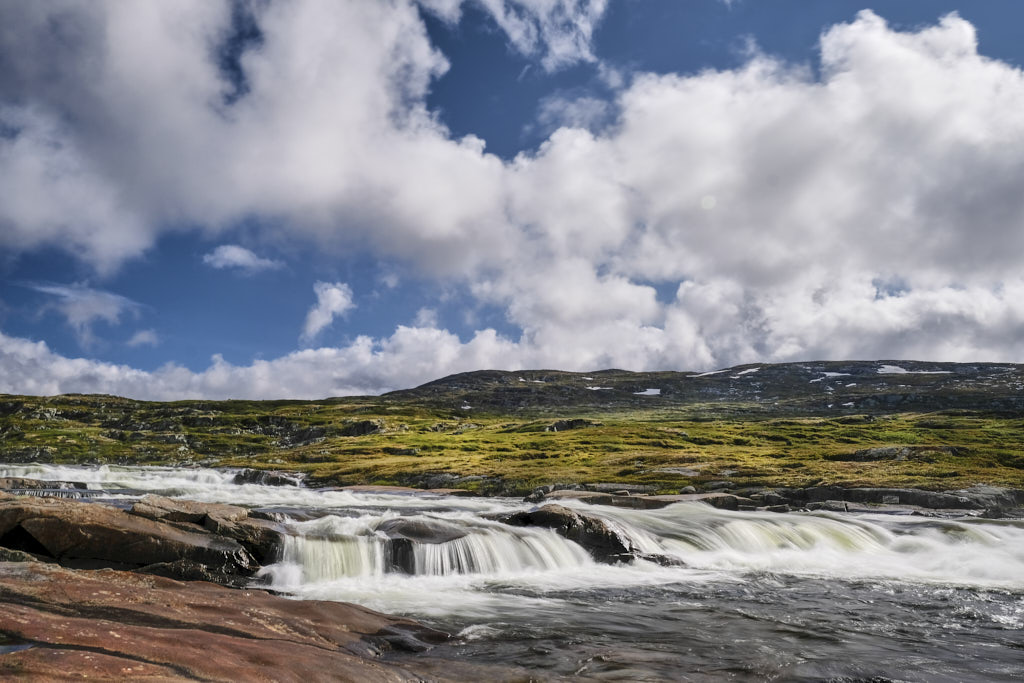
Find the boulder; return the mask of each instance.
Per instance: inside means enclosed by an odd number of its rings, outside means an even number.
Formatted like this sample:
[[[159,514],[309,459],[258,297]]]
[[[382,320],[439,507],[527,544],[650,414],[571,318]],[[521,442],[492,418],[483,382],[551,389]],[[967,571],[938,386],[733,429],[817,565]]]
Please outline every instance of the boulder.
[[[206,503],[168,498],[152,494],[148,494],[133,505],[130,510],[131,514],[159,521],[165,521],[184,522],[202,525],[207,517],[213,515],[228,521],[239,521],[247,518],[249,514],[247,509],[241,507],[224,504]]]
[[[180,560],[187,560],[206,567],[212,576],[224,577],[225,582],[236,582],[238,577],[250,576],[259,567],[253,555],[236,540],[212,534],[200,528],[192,531],[136,515],[110,506],[63,499],[15,497],[0,500],[0,546],[55,560],[64,565],[93,568],[108,567],[134,569],[156,564],[172,564]]]
[[[287,472],[271,470],[258,470],[249,468],[245,468],[236,473],[233,480],[233,484],[255,484],[273,486],[301,486],[304,475],[300,473]]]
[[[388,538],[385,548],[386,561],[390,568],[409,574],[415,573],[415,553],[414,549],[417,544],[441,544],[461,538],[467,535],[462,529],[437,520],[412,519],[399,517],[383,521],[374,529]]]
[[[634,559],[635,549],[630,541],[603,520],[556,504],[547,504],[535,510],[518,512],[500,518],[501,522],[514,526],[533,526],[553,529],[560,535],[582,546],[598,561],[606,563],[617,563]]]
[[[585,428],[601,426],[601,423],[585,419],[564,419],[558,420],[543,429],[547,432],[558,432]]]
[[[375,530],[391,539],[405,539],[419,543],[434,544],[440,544],[461,538],[467,535],[465,531],[455,526],[438,520],[418,519],[402,517],[398,517],[382,521],[377,525]]]
[[[37,563],[0,563],[0,631],[13,647],[0,651],[0,679],[45,681],[86,678],[104,680],[293,681],[297,683],[326,680],[353,681],[478,680],[509,677],[509,671],[487,670],[451,660],[433,666],[446,672],[441,675],[417,669],[421,661],[429,667],[431,661],[407,653],[446,642],[448,635],[407,619],[389,617],[355,605],[333,602],[291,600],[255,590],[233,590],[207,583],[183,583],[161,577],[107,570],[83,572]],[[388,652],[387,662],[378,658]]]

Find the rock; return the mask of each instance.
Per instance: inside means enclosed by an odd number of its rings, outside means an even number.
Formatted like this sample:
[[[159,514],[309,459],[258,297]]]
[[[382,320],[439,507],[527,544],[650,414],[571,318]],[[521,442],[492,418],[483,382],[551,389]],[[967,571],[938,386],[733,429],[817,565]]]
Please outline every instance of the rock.
[[[634,559],[635,550],[630,541],[610,526],[604,520],[555,504],[547,504],[535,510],[519,512],[502,517],[500,521],[513,526],[533,526],[553,529],[562,536],[581,545],[598,561],[610,564]]]
[[[812,511],[821,510],[835,512],[848,512],[848,506],[844,501],[838,500],[826,500],[824,501],[807,503],[807,509]]]
[[[657,487],[652,485],[633,484],[611,483],[588,483],[581,486],[586,490],[618,495],[641,494],[651,493],[657,490]]]
[[[415,519],[398,517],[386,520],[378,524],[374,531],[385,535],[388,539],[384,551],[387,564],[391,568],[409,574],[415,574],[415,546],[419,544],[441,544],[461,538],[467,535],[462,529],[438,520]]]
[[[890,460],[898,461],[913,460],[925,460],[944,455],[958,455],[961,450],[954,447],[944,446],[892,446],[861,449],[851,453],[831,455],[827,459],[837,461],[868,462]]]
[[[46,481],[28,478],[7,477],[5,478],[0,478],[0,489],[9,490],[40,490],[44,489],[63,490],[83,490],[87,489],[86,483],[65,481]]]
[[[555,422],[545,427],[543,431],[550,432],[558,432],[585,428],[601,426],[601,423],[583,419],[563,419]]]
[[[680,488],[678,492],[680,494],[693,494],[697,493],[697,489],[692,485],[688,485]]]
[[[27,552],[0,547],[0,562],[34,562],[39,561],[39,558]]]
[[[346,603],[289,600],[255,590],[237,591],[206,583],[182,583],[165,578],[114,571],[81,572],[37,563],[0,563],[0,629],[10,641],[31,646],[0,655],[0,677],[21,680],[61,680],[84,678],[121,681],[143,679],[229,681],[248,680],[301,681],[408,681],[439,678],[416,669],[416,660],[403,652],[428,649],[449,636],[407,619],[389,617]],[[446,662],[447,678],[468,680],[490,677],[458,662]],[[389,662],[376,660],[378,653],[390,650]]]
[[[705,488],[709,490],[717,490],[730,488],[734,488],[735,484],[732,482],[722,480],[718,481],[710,481],[705,484]]]
[[[828,500],[840,500],[848,502],[894,505],[910,505],[934,509],[958,509],[971,510],[984,509],[984,505],[965,496],[949,493],[944,493],[914,489],[872,488],[853,488],[845,489],[840,487],[828,486],[826,487],[813,487],[793,492],[793,499],[808,502]]]
[[[249,513],[245,508],[225,504],[205,503],[186,500],[172,499],[152,494],[148,494],[134,504],[130,510],[131,514],[159,521],[165,521],[187,522],[202,525],[209,515],[215,515],[226,520],[235,521],[246,519]]]
[[[237,541],[198,529],[190,531],[104,505],[61,499],[16,497],[0,501],[0,546],[54,559],[64,565],[94,568],[107,567],[133,569],[156,564],[172,564],[180,560],[187,560],[205,566],[213,576],[222,576],[226,582],[253,574],[258,567],[254,556]]]
[[[791,511],[790,505],[782,504],[780,505],[770,505],[765,507],[764,510],[768,512],[779,513],[787,513]]]
[[[274,486],[301,486],[304,475],[300,473],[286,472],[270,470],[259,470],[248,468],[239,471],[234,475],[233,484],[254,484]]]
[[[419,543],[434,544],[440,544],[461,538],[467,535],[465,531],[456,526],[445,523],[439,520],[433,520],[400,517],[381,521],[374,530],[392,539],[405,539]]]
[[[381,431],[383,426],[379,421],[363,420],[347,423],[338,430],[338,434],[342,436],[363,436],[376,433]]]

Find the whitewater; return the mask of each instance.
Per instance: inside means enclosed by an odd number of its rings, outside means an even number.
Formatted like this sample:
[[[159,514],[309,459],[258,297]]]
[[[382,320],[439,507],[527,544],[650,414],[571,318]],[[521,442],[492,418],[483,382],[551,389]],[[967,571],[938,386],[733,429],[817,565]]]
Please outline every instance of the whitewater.
[[[1024,663],[1024,523],[1015,520],[955,519],[870,514],[731,512],[696,503],[680,503],[657,510],[620,509],[563,499],[560,503],[600,519],[641,551],[673,562],[599,563],[582,547],[545,528],[508,526],[499,517],[536,507],[519,500],[239,484],[231,470],[84,466],[0,465],[0,476],[87,483],[88,491],[67,493],[124,506],[146,493],[252,507],[282,522],[290,531],[276,561],[254,578],[258,585],[301,600],[338,600],[358,603],[383,612],[410,616],[460,636],[444,647],[467,659],[518,664],[544,679],[564,676],[603,680],[850,680],[878,678],[914,681],[1021,680]],[[394,528],[425,529],[425,536],[394,543]]]

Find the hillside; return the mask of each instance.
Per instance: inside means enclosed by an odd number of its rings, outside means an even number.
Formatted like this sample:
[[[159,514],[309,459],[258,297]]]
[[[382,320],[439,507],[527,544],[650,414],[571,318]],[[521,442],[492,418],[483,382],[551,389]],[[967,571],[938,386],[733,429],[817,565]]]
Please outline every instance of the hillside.
[[[0,397],[0,459],[9,462],[198,464],[301,471],[320,483],[345,484],[377,483],[459,487],[499,493],[521,493],[541,484],[617,482],[670,493],[691,485],[699,489],[752,486],[877,485],[951,489],[986,483],[1024,488],[1024,365],[960,364],[897,361],[748,365],[710,373],[601,371],[588,374],[538,370],[517,372],[481,371],[450,376],[416,388],[374,397],[335,398],[316,401],[212,401],[146,402],[108,396]]]

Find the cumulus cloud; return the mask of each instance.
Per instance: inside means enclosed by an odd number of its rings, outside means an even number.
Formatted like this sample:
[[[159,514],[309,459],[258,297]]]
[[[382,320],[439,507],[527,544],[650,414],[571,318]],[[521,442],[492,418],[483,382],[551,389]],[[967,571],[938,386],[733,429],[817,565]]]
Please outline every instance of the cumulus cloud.
[[[248,273],[254,273],[259,271],[279,269],[283,266],[282,262],[257,256],[254,252],[238,245],[222,245],[217,247],[212,251],[202,256],[203,263],[217,269],[235,268]]]
[[[74,332],[80,344],[85,347],[91,346],[96,340],[93,331],[94,324],[99,320],[111,325],[118,325],[123,314],[138,315],[142,305],[123,296],[102,290],[97,290],[80,284],[64,285],[33,283],[25,283],[26,287],[52,297],[51,301],[44,305],[44,309],[53,309],[60,313]]]
[[[159,343],[159,337],[153,328],[136,331],[125,344],[130,347],[149,346],[157,346]]]
[[[301,336],[302,341],[310,342],[334,321],[335,317],[342,316],[355,307],[352,289],[346,283],[330,283],[318,281],[313,286],[318,300],[310,309],[307,314]]]
[[[1024,192],[1024,79],[1019,68],[979,55],[974,27],[954,14],[914,31],[896,31],[871,11],[824,31],[817,72],[755,52],[738,68],[693,74],[635,74],[619,83],[614,103],[553,100],[547,106],[552,133],[540,147],[503,163],[472,136],[455,140],[426,105],[426,93],[449,64],[430,42],[417,6],[410,1],[270,2],[251,5],[263,42],[238,58],[248,91],[228,103],[232,83],[210,56],[231,26],[226,2],[130,3],[67,1],[59,3],[4,3],[4,23],[20,29],[0,33],[0,121],[0,174],[16,181],[0,185],[0,248],[15,252],[58,244],[104,271],[144,251],[167,226],[189,223],[213,235],[246,216],[269,216],[294,239],[329,249],[359,249],[501,309],[520,335],[512,340],[482,329],[463,342],[426,315],[384,339],[361,338],[345,348],[308,350],[243,367],[217,361],[200,374],[173,367],[143,377],[168,395],[226,395],[233,380],[242,394],[320,395],[406,386],[459,368],[540,366],[708,369],[743,362],[818,358],[915,356],[937,360],[1020,360]],[[589,42],[606,3],[541,0],[478,0],[516,49],[538,58],[547,69],[593,58]],[[67,373],[54,380],[59,386],[134,387],[134,371],[72,359],[51,359]],[[301,336],[308,343],[354,304],[347,284],[321,282]],[[466,4],[454,0],[421,0],[421,5],[453,22]],[[26,358],[53,353],[18,339],[4,338]],[[300,369],[329,375],[280,382]]]

